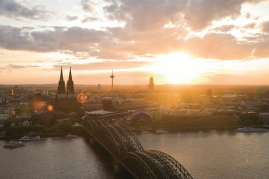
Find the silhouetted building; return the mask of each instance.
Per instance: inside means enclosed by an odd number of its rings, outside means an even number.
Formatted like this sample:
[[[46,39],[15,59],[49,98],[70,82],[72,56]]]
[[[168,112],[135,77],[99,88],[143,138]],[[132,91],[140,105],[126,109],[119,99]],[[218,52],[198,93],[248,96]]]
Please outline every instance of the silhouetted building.
[[[8,95],[13,95],[13,90],[5,90],[4,93]]]
[[[60,79],[58,85],[58,94],[65,94],[65,83],[63,79],[62,67],[61,66],[61,70]]]
[[[101,86],[102,85],[98,84],[97,89],[98,92],[102,91],[101,90]]]
[[[212,98],[212,90],[211,89],[207,89],[207,97]]]
[[[134,126],[135,124],[136,123],[140,123],[140,127],[150,127],[151,122],[153,118],[151,114],[145,109],[140,109],[136,110],[132,115],[131,118],[131,122]]]
[[[148,91],[150,92],[154,92],[154,88],[153,77],[151,77],[149,78]]]
[[[74,91],[74,83],[72,79],[71,68],[70,66],[69,78],[67,82],[67,91],[65,94],[65,84],[63,78],[62,70],[61,68],[60,82],[59,80],[58,90],[58,94],[56,94],[55,103],[55,110],[66,112],[76,111],[82,106],[81,103],[77,102],[81,99],[77,99],[80,98],[79,94],[75,94]]]

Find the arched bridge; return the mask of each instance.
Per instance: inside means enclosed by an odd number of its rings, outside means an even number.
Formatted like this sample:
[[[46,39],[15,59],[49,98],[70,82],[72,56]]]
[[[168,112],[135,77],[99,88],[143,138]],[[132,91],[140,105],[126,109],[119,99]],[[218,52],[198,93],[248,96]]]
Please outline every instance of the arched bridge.
[[[108,124],[104,119],[100,119],[84,118],[84,129],[98,142],[114,157],[118,160],[118,163],[129,171],[135,178],[144,179],[192,179],[192,177],[184,167],[177,161],[172,157],[165,153],[160,151],[154,150],[145,151],[136,136],[130,128],[124,125]]]

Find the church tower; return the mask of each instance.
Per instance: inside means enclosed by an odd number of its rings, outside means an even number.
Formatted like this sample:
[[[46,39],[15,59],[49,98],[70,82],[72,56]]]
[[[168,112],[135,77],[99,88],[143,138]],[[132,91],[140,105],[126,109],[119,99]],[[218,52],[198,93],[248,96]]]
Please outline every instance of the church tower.
[[[61,66],[61,71],[60,78],[58,86],[58,94],[65,94],[65,83],[63,79],[62,67]]]
[[[71,68],[70,66],[69,78],[67,82],[67,94],[74,94],[74,84],[72,79]]]

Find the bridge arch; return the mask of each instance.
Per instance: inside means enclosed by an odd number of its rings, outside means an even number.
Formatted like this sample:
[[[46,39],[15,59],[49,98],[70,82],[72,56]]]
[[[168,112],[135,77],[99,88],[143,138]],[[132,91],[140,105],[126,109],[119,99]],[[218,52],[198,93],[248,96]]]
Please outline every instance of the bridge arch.
[[[134,174],[136,178],[145,179],[167,178],[180,179],[192,179],[191,175],[188,172],[179,162],[169,155],[163,152],[157,150],[153,150],[145,151],[136,136],[130,128],[126,126],[121,124],[113,125],[109,125],[105,120],[101,119],[90,119],[87,121],[85,121],[85,127],[93,137],[101,143],[112,154],[117,158],[120,163]]]
[[[159,178],[188,179],[192,179],[191,175],[188,172],[183,166],[172,157],[169,155],[160,151],[154,150],[150,150],[148,151],[142,151],[130,152],[126,153],[121,156],[121,161],[126,167],[131,168],[134,173],[137,174],[137,178],[141,179],[154,178]],[[143,162],[140,161],[142,160]]]

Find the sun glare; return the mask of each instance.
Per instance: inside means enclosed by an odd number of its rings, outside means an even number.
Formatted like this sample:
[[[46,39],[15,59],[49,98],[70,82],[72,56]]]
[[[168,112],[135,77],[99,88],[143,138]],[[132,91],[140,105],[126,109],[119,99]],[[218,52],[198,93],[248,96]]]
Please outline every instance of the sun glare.
[[[178,84],[188,83],[192,83],[194,79],[198,77],[200,72],[201,72],[201,69],[197,63],[192,57],[187,54],[179,52],[179,53],[172,54],[165,56],[160,56],[156,59],[158,59],[158,62],[157,62],[149,68],[149,70],[158,73],[164,74],[169,82],[171,83]]]

